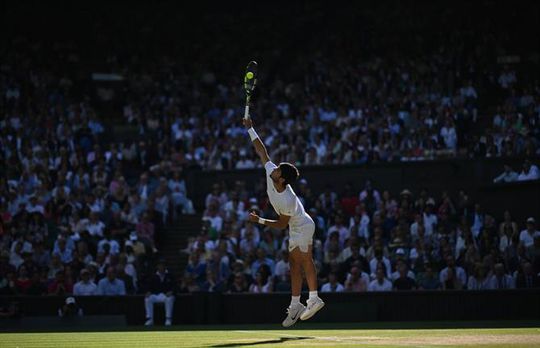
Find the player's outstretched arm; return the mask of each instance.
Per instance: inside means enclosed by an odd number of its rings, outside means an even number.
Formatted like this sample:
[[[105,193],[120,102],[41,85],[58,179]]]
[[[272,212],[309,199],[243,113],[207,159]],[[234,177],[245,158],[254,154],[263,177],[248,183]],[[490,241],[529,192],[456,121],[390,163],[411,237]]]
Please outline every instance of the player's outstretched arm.
[[[255,150],[257,154],[261,160],[263,165],[265,165],[270,159],[267,152],[266,148],[262,141],[254,130],[251,118],[246,118],[248,119],[243,119],[244,126],[247,128],[249,134],[255,148]]]
[[[247,219],[251,222],[258,223],[264,225],[274,228],[279,229],[285,229],[287,226],[291,217],[291,216],[280,214],[278,220],[271,220],[262,218],[257,215],[253,212],[252,211]]]

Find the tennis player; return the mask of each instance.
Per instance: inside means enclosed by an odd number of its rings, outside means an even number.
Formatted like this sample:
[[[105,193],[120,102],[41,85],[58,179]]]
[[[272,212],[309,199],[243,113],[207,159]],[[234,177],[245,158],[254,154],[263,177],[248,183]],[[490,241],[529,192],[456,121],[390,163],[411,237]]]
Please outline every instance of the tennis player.
[[[287,310],[287,316],[282,324],[285,328],[291,326],[299,319],[308,320],[324,306],[324,302],[319,297],[317,291],[317,278],[315,265],[312,256],[312,248],[315,223],[305,211],[303,206],[290,185],[297,180],[299,173],[297,168],[289,163],[280,163],[278,167],[270,160],[266,148],[254,129],[250,118],[243,118],[244,125],[247,129],[256,151],[265,168],[267,177],[267,191],[270,202],[279,216],[279,220],[271,220],[262,218],[251,212],[248,221],[279,229],[284,229],[289,225],[289,258],[292,295],[291,302]],[[307,301],[307,307],[300,302],[300,298],[303,278],[302,269],[306,276],[309,289],[309,297]]]

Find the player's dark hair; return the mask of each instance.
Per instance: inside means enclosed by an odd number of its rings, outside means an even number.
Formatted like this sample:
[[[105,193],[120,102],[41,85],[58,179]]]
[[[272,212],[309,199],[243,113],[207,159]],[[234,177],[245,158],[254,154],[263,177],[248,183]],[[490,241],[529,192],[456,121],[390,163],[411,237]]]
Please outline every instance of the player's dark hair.
[[[279,167],[281,171],[281,176],[284,180],[285,181],[285,185],[294,183],[298,178],[299,176],[299,172],[297,168],[293,165],[289,163],[283,162],[285,163],[280,163]]]

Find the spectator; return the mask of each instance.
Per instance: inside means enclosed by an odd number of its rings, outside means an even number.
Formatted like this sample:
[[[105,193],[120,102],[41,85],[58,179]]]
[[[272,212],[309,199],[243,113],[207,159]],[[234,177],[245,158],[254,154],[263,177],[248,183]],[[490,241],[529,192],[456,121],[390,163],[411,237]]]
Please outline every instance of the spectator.
[[[514,182],[518,180],[518,173],[514,171],[513,171],[512,167],[508,164],[504,164],[504,172],[498,176],[492,181],[495,183],[503,183]]]
[[[145,325],[150,326],[154,324],[153,307],[155,303],[164,303],[166,315],[165,325],[168,326],[172,325],[173,311],[175,297],[173,293],[174,285],[173,279],[166,268],[165,261],[161,259],[158,263],[156,273],[151,277],[149,290],[146,294],[145,300],[146,320]]]
[[[257,250],[257,258],[252,264],[251,269],[251,273],[254,278],[258,271],[259,272],[260,268],[264,265],[268,266],[272,275],[274,274],[275,266],[275,264],[273,260],[267,257],[266,256],[264,249],[260,248],[258,249]]]
[[[123,282],[125,286],[125,290],[127,295],[131,295],[135,294],[136,289],[134,284],[135,284],[134,280],[132,276],[126,273],[125,269],[125,265],[121,265],[120,263],[116,265],[116,273],[117,279],[123,281]]]
[[[445,276],[442,283],[442,286],[444,290],[459,290],[463,289],[464,285],[461,279],[456,274],[456,268],[454,267],[447,267],[446,269]]]
[[[538,274],[534,274],[533,268],[531,262],[525,262],[522,264],[522,268],[518,273],[516,281],[516,288],[535,288],[540,287],[540,277]]]
[[[331,272],[328,276],[328,282],[322,285],[320,292],[343,292],[344,290],[344,286],[337,281],[337,276],[335,273]]]
[[[362,272],[360,267],[353,266],[350,271],[345,282],[345,291],[352,292],[364,292],[368,290],[369,282],[369,277],[366,273]]]
[[[268,293],[272,292],[272,283],[269,277],[265,275],[259,271],[255,275],[253,283],[250,285],[249,290],[250,293]]]
[[[225,288],[223,282],[220,280],[218,280],[215,271],[211,268],[207,268],[206,273],[206,279],[201,288],[202,291],[211,292],[223,292]]]
[[[385,272],[383,267],[379,266],[376,271],[376,279],[372,281],[371,282],[368,287],[368,291],[391,291],[392,289],[392,284],[389,280],[385,278]]]
[[[48,294],[52,295],[63,296],[67,294],[71,294],[73,290],[73,284],[66,279],[64,271],[58,271],[55,278],[48,286]]]
[[[418,289],[423,290],[437,290],[441,289],[441,284],[435,273],[431,264],[428,261],[425,265],[425,271],[419,275],[418,284]]]
[[[401,263],[398,269],[399,275],[399,276],[395,281],[394,279],[393,288],[395,290],[412,290],[416,289],[416,285],[415,281],[408,276],[408,271],[407,266],[403,263]]]
[[[526,229],[521,231],[519,237],[520,242],[524,244],[525,247],[529,247],[533,245],[535,236],[540,236],[540,231],[536,230],[535,225],[536,223],[534,218],[533,217],[529,217],[526,221]]]
[[[108,266],[106,273],[106,277],[102,279],[98,282],[97,295],[112,296],[121,296],[126,295],[126,292],[124,282],[121,280],[116,278],[116,273],[114,267]]]
[[[65,318],[76,317],[76,316],[81,317],[83,316],[83,311],[81,307],[77,304],[75,298],[73,297],[67,297],[65,301],[65,303],[62,307],[58,309],[58,313],[59,317]]]
[[[234,275],[233,281],[229,289],[230,294],[231,293],[241,293],[246,292],[249,290],[245,277],[246,276],[242,273],[239,272],[235,274]]]
[[[489,289],[511,289],[515,288],[514,279],[509,275],[505,273],[504,265],[500,263],[496,263],[494,267],[494,273],[490,279]]]
[[[73,295],[78,296],[92,296],[97,294],[97,286],[90,278],[90,272],[85,268],[80,271],[81,280],[74,285],[73,291]]]
[[[474,268],[474,274],[469,277],[467,284],[467,289],[472,290],[484,290],[489,289],[491,278],[486,274],[485,269],[483,265],[479,263],[477,263]]]
[[[444,286],[445,282],[449,280],[449,286],[453,286],[453,285],[461,287],[465,285],[467,280],[465,271],[461,266],[456,266],[454,256],[447,256],[446,261],[447,267],[441,270],[439,274],[439,279],[440,283]],[[453,273],[450,277],[448,275],[449,271]]]

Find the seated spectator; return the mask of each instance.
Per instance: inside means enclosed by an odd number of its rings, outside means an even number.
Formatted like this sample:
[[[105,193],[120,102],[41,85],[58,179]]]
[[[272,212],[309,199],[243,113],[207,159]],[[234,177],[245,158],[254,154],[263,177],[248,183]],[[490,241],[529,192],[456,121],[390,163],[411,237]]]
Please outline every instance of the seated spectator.
[[[136,290],[135,288],[134,281],[131,275],[127,274],[125,271],[125,266],[121,264],[117,264],[115,268],[116,268],[116,273],[117,279],[123,281],[123,282],[125,286],[125,290],[127,295],[131,295],[135,294]]]
[[[263,273],[261,272],[257,272],[254,278],[254,282],[250,285],[249,290],[250,293],[268,293],[272,292],[272,281],[271,281],[269,276],[263,275]]]
[[[136,229],[138,238],[146,245],[149,246],[155,253],[157,250],[155,247],[155,224],[150,221],[150,217],[148,213],[143,213],[141,221],[137,224]]]
[[[498,176],[493,180],[493,183],[505,183],[514,182],[518,180],[518,173],[514,171],[513,170],[511,166],[505,163],[504,168],[504,172]]]
[[[332,272],[328,274],[328,282],[322,285],[320,292],[343,292],[345,288],[344,287],[343,285],[338,282],[336,273]]]
[[[423,290],[437,290],[441,289],[441,285],[436,273],[434,272],[431,264],[428,261],[425,265],[425,271],[419,275],[418,280],[418,289]]]
[[[536,180],[540,179],[540,170],[536,165],[532,164],[529,160],[525,160],[522,171],[519,175],[517,179],[519,181],[523,181]]]
[[[59,317],[66,318],[74,317],[78,316],[79,317],[83,316],[83,312],[82,308],[78,305],[74,297],[67,297],[65,301],[65,303],[62,307],[58,309],[58,313]]]
[[[494,267],[494,273],[490,279],[489,289],[511,289],[515,288],[514,280],[511,275],[505,274],[505,269],[503,263],[497,263]]]
[[[289,255],[288,250],[280,250],[278,253],[278,257],[279,261],[276,264],[275,268],[274,275],[279,278],[284,276],[287,270],[290,270],[289,259]]]
[[[254,278],[256,274],[259,270],[261,266],[266,265],[270,268],[270,275],[274,275],[275,264],[273,260],[267,257],[266,256],[265,250],[261,248],[257,249],[257,259],[252,263],[251,268],[251,273]]]
[[[459,290],[463,289],[464,285],[461,280],[459,276],[456,275],[456,268],[452,266],[453,267],[447,267],[444,276],[443,280],[442,285],[443,290]]]
[[[123,281],[116,278],[116,273],[114,267],[108,266],[106,273],[106,277],[102,279],[98,282],[97,295],[108,296],[115,296],[126,295],[125,285]]]
[[[535,220],[533,217],[529,217],[526,221],[526,229],[521,231],[519,237],[520,242],[524,244],[525,247],[529,247],[533,245],[534,243],[534,239],[536,236],[540,236],[540,231],[536,230],[535,224],[536,224]]]
[[[105,224],[101,221],[99,220],[99,216],[98,212],[92,212],[90,215],[90,220],[87,225],[86,229],[92,237],[100,238],[103,237],[103,233],[105,228]]]
[[[361,267],[353,266],[350,271],[345,282],[345,291],[350,292],[363,292],[367,291],[369,284],[369,277],[366,273],[361,271]]]
[[[403,267],[405,268],[407,277],[408,277],[414,281],[416,277],[415,276],[414,272],[413,272],[409,269],[405,260],[400,256],[401,257],[397,259],[395,263],[395,268],[396,270],[391,274],[390,281],[394,281],[399,278],[401,274],[401,270],[399,270]],[[399,248],[397,252],[396,251],[396,255],[404,255],[404,252],[402,248]]]
[[[534,273],[532,265],[530,262],[524,262],[521,268],[518,272],[516,280],[516,288],[536,288],[540,287],[540,275]]]
[[[380,265],[384,265],[385,275],[386,279],[391,277],[390,270],[391,272],[391,267],[390,260],[385,256],[383,256],[383,250],[379,248],[377,248],[374,252],[374,256],[371,260],[369,264],[370,266],[370,272],[371,272],[370,276],[372,279],[376,278],[376,272]]]
[[[129,241],[126,241],[125,244],[126,248],[131,248],[131,250],[135,258],[139,258],[140,257],[146,253],[146,249],[144,243],[140,240],[139,239],[137,233],[134,231],[130,233],[129,237]]]
[[[202,292],[203,291],[210,292],[223,292],[225,288],[224,283],[220,280],[218,280],[215,271],[211,268],[207,268],[206,273],[206,279],[203,283],[201,287]]]
[[[486,273],[485,268],[481,263],[476,263],[474,270],[474,274],[469,277],[467,285],[467,289],[472,290],[484,290],[489,289],[491,278]]]
[[[398,272],[399,274],[398,278],[394,280],[393,287],[394,290],[412,290],[416,289],[416,284],[414,280],[408,275],[408,269],[405,263],[401,263],[398,268]]]
[[[146,320],[145,325],[150,326],[154,324],[154,319],[153,312],[155,303],[164,303],[166,315],[165,325],[168,326],[172,325],[172,321],[175,297],[173,293],[174,287],[174,282],[172,277],[166,268],[165,261],[161,259],[158,263],[156,273],[150,278],[149,290],[146,294],[145,301]]]
[[[55,278],[48,286],[48,294],[53,295],[62,296],[67,294],[71,294],[73,290],[73,284],[65,279],[65,276],[64,271],[58,271]]]
[[[9,260],[10,265],[14,267],[17,270],[24,261],[22,255],[22,251],[23,245],[20,243],[16,243],[15,246],[10,255]]]
[[[446,261],[447,267],[441,270],[439,274],[439,280],[443,287],[446,280],[451,279],[453,283],[460,284],[461,287],[465,285],[467,280],[465,270],[461,267],[455,265],[455,261],[454,257],[450,255],[446,257]],[[454,273],[450,278],[446,274],[452,269]],[[454,281],[453,275],[459,279]]]
[[[67,241],[65,238],[61,237],[56,241],[58,242],[58,246],[54,251],[53,249],[53,254],[57,255],[61,258],[60,259],[63,264],[67,264],[71,262],[73,258],[73,249],[68,247],[67,245]]]
[[[233,282],[229,288],[229,293],[241,293],[246,292],[249,290],[245,275],[243,273],[239,272],[234,274]]]
[[[107,228],[104,233],[104,237],[98,243],[98,245],[97,249],[98,253],[104,252],[104,245],[107,244],[109,245],[109,253],[115,255],[119,253],[120,252],[120,248],[119,244],[116,240],[112,239],[111,233]]]
[[[78,296],[92,296],[97,294],[97,286],[90,278],[90,272],[85,268],[80,271],[81,280],[74,285],[73,291],[73,295]]]
[[[376,279],[370,282],[370,283],[368,287],[368,291],[372,292],[385,291],[391,291],[392,289],[392,284],[385,276],[385,272],[383,267],[379,266],[376,270]]]
[[[18,270],[17,278],[16,283],[17,291],[21,294],[26,294],[28,290],[28,289],[31,285],[31,279],[29,278],[27,268],[23,265],[21,265]]]

